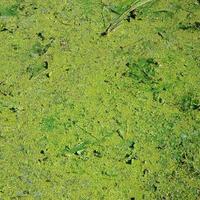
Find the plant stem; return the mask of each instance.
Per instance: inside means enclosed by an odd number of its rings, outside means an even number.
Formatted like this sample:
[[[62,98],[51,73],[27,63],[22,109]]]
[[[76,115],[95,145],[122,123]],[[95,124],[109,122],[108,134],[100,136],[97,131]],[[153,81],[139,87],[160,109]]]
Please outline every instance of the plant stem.
[[[130,5],[128,9],[123,12],[120,16],[113,21],[101,35],[107,35],[115,29],[119,24],[131,11],[135,10],[140,7],[154,0],[138,0],[136,1]]]

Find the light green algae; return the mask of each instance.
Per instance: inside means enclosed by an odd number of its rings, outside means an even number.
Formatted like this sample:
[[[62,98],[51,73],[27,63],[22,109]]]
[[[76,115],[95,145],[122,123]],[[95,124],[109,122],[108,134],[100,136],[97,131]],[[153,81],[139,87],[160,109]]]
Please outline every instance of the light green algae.
[[[0,199],[20,199],[53,200],[58,199],[81,200],[134,200],[148,199],[169,200],[197,200],[200,195],[200,159],[199,155],[200,143],[200,76],[200,63],[199,26],[200,8],[199,1],[157,0],[136,11],[136,19],[124,20],[115,31],[104,37],[100,35],[112,21],[127,8],[132,1],[96,0],[78,0],[72,1],[54,0],[1,0],[0,5],[0,155]]]

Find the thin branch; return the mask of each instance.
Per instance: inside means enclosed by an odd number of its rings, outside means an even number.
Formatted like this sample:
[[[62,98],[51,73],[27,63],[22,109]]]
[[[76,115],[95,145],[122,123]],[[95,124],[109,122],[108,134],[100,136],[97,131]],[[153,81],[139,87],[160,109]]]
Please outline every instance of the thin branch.
[[[124,20],[131,11],[135,10],[140,7],[154,0],[138,0],[136,1],[130,5],[128,9],[123,12],[120,16],[113,21],[101,35],[107,35],[111,32],[119,25],[122,20]]]

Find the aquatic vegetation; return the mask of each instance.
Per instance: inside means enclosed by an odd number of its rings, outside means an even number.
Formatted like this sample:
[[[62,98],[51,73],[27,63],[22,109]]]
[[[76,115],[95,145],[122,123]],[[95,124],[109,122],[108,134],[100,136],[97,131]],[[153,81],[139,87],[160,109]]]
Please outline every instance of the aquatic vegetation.
[[[42,63],[31,65],[27,67],[26,72],[28,73],[29,77],[29,79],[33,79],[32,78],[37,76],[38,75],[42,72],[43,72],[48,69],[48,62],[46,61],[43,63]],[[38,54],[38,51],[37,52]]]
[[[195,97],[196,96],[191,93],[189,93],[185,95],[181,98],[180,103],[180,108],[181,110],[187,112],[185,111],[196,110],[200,110],[200,103],[199,99]]]
[[[44,45],[39,42],[36,42],[32,47],[30,51],[30,55],[33,56],[41,56],[45,54],[51,46],[52,45],[52,41],[48,43],[49,44]]]
[[[17,4],[15,4],[9,7],[5,7],[2,5],[0,5],[0,16],[8,16],[6,17],[16,16],[18,12],[18,9],[19,5]]]
[[[49,132],[52,132],[56,127],[56,123],[57,119],[56,121],[55,117],[51,116],[50,117],[46,117],[42,120],[41,125],[42,123],[42,130]]]
[[[83,142],[79,144],[75,145],[76,146],[69,148],[67,145],[65,148],[62,152],[62,155],[65,155],[67,153],[75,154],[76,155],[80,155],[82,154],[85,149],[86,151],[86,147],[87,149],[89,144],[90,146],[91,142],[90,141],[87,141]]]
[[[189,0],[151,1],[142,5],[138,3],[148,1],[120,0],[76,0],[72,1],[8,0],[1,0],[0,11],[0,39],[2,44],[0,50],[0,162],[1,166],[0,175],[0,199],[96,199],[167,200],[198,199],[200,195],[199,187],[200,173],[199,169],[200,97],[199,76],[200,72],[199,47],[199,4],[197,0]],[[119,29],[106,37],[99,35],[109,24],[113,24],[108,31],[120,25]],[[137,3],[138,7],[134,10],[130,7],[133,3]]]
[[[154,59],[150,58],[146,59],[142,58],[135,63],[128,63],[126,64],[129,70],[127,76],[132,78],[140,83],[154,82],[155,80],[156,73],[156,69],[159,65],[158,64]]]
[[[118,15],[120,15],[129,8],[130,4],[134,2],[130,0],[126,0],[126,1],[119,2],[116,4],[117,3],[113,4],[107,4],[109,5],[104,4],[104,8],[105,7],[112,12]]]
[[[124,20],[125,17],[126,19],[128,15],[133,11],[134,11],[140,7],[154,0],[137,0],[135,1],[117,18],[111,23],[110,24],[106,29],[101,35],[105,36],[106,35],[113,31],[119,24],[122,20]],[[124,9],[124,7],[121,8]]]
[[[184,24],[180,23],[178,27],[180,28],[178,29],[187,30],[198,30],[196,31],[200,30],[200,22],[193,22],[195,23]]]

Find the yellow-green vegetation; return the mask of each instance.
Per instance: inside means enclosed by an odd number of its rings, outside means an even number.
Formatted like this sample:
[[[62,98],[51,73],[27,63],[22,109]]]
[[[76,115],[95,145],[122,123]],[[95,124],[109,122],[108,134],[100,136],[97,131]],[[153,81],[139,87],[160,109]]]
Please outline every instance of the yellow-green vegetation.
[[[16,199],[53,200],[143,200],[198,200],[200,196],[200,63],[200,45],[199,41],[200,21],[200,0],[157,0],[143,6],[128,15],[112,33],[105,36],[100,34],[134,2],[130,0],[5,0],[0,0],[0,146],[0,200]]]

